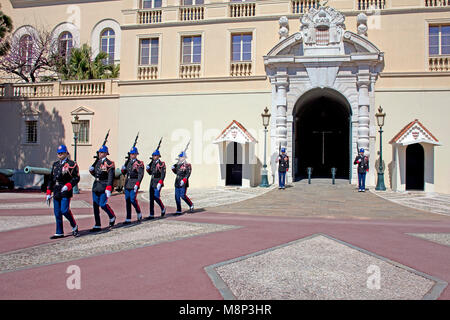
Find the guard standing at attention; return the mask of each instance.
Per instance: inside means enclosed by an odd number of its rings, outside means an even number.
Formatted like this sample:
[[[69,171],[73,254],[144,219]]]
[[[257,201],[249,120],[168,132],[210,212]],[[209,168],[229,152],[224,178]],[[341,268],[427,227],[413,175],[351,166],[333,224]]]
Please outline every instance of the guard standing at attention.
[[[78,226],[70,209],[70,201],[73,196],[73,189],[78,183],[80,181],[79,170],[77,163],[69,159],[69,154],[65,145],[60,145],[57,150],[57,156],[59,160],[53,163],[48,183],[47,190],[46,200],[49,206],[52,196],[53,198],[54,213],[56,221],[56,233],[49,239],[55,239],[64,237],[62,216],[66,217],[72,228],[72,236],[78,236]],[[53,191],[53,196],[51,195]]]
[[[155,150],[152,155],[152,161],[147,165],[146,169],[148,174],[152,176],[150,184],[149,192],[150,196],[150,214],[148,219],[154,219],[154,201],[158,204],[161,210],[161,217],[164,217],[166,210],[164,205],[160,197],[162,187],[164,186],[164,181],[166,173],[166,167],[165,162],[160,160],[161,156],[159,150]]]
[[[124,224],[131,224],[131,204],[135,208],[137,215],[137,219],[139,223],[142,219],[142,215],[140,207],[137,200],[137,194],[144,175],[144,163],[137,159],[138,151],[136,147],[132,147],[129,153],[129,159],[121,169],[122,174],[126,177],[124,185],[124,189],[126,204],[126,208],[127,216]]]
[[[89,232],[96,232],[101,230],[101,224],[99,206],[108,214],[110,220],[109,227],[112,227],[115,223],[116,217],[112,209],[107,203],[108,199],[111,197],[115,173],[115,163],[107,158],[109,154],[107,146],[103,145],[98,151],[98,158],[89,169],[90,173],[94,176],[95,180],[92,187],[93,205],[95,221],[95,226]]]
[[[362,147],[359,151],[359,155],[357,156],[356,157],[354,161],[354,165],[357,165],[358,175],[358,182],[359,188],[358,192],[365,192],[365,184],[366,174],[369,170],[369,161],[368,157],[364,155],[365,150]]]
[[[278,157],[278,161],[279,167],[278,165],[279,181],[279,189],[285,189],[285,182],[286,174],[289,169],[289,158],[286,153],[286,149],[284,148],[285,147],[281,148],[281,153]]]
[[[191,174],[192,169],[191,164],[187,163],[186,159],[186,155],[185,150],[178,155],[178,162],[171,167],[172,171],[176,174],[175,185],[175,197],[177,208],[176,215],[181,214],[181,202],[180,198],[184,200],[189,207],[191,214],[194,210],[194,206],[192,202],[186,194],[187,190],[189,186],[189,178]]]

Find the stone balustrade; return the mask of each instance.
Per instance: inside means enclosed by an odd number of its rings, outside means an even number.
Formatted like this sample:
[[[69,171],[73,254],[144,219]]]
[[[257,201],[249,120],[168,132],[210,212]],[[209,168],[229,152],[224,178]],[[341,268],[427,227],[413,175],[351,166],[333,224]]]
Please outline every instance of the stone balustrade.
[[[378,9],[384,9],[386,5],[386,0],[358,0],[358,10]]]
[[[105,80],[94,80],[72,81],[60,81],[41,83],[6,83],[0,84],[0,98],[34,98],[57,97],[72,97],[95,96],[109,95],[118,94],[117,86],[117,82],[112,79],[107,79]]]
[[[200,77],[201,69],[201,65],[199,64],[184,64],[180,66],[180,78],[186,79],[187,78],[198,78]]]
[[[319,4],[319,0],[292,0],[291,3],[292,13],[296,14],[297,13],[305,13],[311,8],[318,8]]]
[[[158,66],[154,65],[147,65],[143,66],[138,66],[138,79],[141,80],[153,80],[158,78]]]
[[[434,71],[441,72],[450,71],[450,55],[448,56],[441,56],[429,57],[429,71]]]
[[[240,3],[230,3],[229,6],[229,13],[230,17],[248,17],[255,16],[256,10],[256,3],[252,2],[244,2]]]
[[[450,0],[424,0],[425,2],[425,7],[437,7],[450,6]]]
[[[179,9],[180,21],[189,21],[202,20],[204,19],[204,15],[205,9],[203,6],[185,6],[187,7],[182,7]]]
[[[252,74],[252,62],[232,62],[230,68],[230,75],[233,76],[251,76]]]
[[[162,22],[162,10],[158,9],[160,10],[146,10],[138,11],[137,19],[137,23],[140,24],[151,24],[158,23]]]

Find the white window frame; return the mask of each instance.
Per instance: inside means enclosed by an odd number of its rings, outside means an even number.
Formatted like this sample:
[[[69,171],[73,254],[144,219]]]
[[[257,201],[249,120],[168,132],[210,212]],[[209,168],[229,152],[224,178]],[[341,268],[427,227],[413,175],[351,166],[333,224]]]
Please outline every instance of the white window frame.
[[[107,48],[108,52],[106,52],[109,56],[109,49],[111,46],[111,42],[110,40],[114,38],[114,43],[113,54],[112,61],[110,56],[107,59],[107,64],[114,64],[115,58],[115,49],[116,47],[115,42],[117,41],[116,36],[116,34],[113,28],[107,27],[100,32],[99,43],[99,51],[102,52],[102,40],[105,39],[107,40]],[[115,34],[113,36],[109,35],[103,36],[103,33],[107,31],[110,30]]]
[[[147,10],[161,8],[163,7],[163,0],[161,0],[161,5],[160,7],[156,7],[155,4],[155,0],[149,0],[145,1],[143,0],[139,0],[139,8],[143,10]],[[151,6],[148,8],[144,8],[144,2],[149,2],[149,1],[151,2]]]
[[[253,50],[254,44],[253,33],[251,32],[234,32],[236,33],[231,33],[230,38],[230,61],[233,62],[252,62],[253,60]],[[250,60],[243,60],[243,45],[244,43],[241,39],[240,46],[240,59],[238,60],[233,60],[233,36],[242,36],[244,35],[251,35],[252,39],[251,40],[251,49],[250,53],[251,57]]]
[[[181,41],[180,46],[181,44],[181,61],[180,61],[182,65],[196,64],[200,64],[201,65],[203,61],[203,39],[201,34],[196,34],[198,35],[185,35],[181,36]],[[201,47],[200,56],[200,62],[194,62],[193,59],[194,55],[193,51],[194,45],[194,41],[191,42],[191,47],[190,45],[191,51],[190,62],[184,62],[184,44],[183,40],[186,38],[194,38],[196,37],[200,37],[200,43]]]
[[[76,114],[78,116],[78,120],[81,121],[89,121],[89,131],[88,142],[86,143],[81,143],[78,139],[77,144],[77,146],[92,146],[92,134],[93,122],[94,112],[89,109],[86,107],[80,107],[71,112],[72,119]],[[70,129],[71,145],[74,146],[74,143],[72,127],[70,125]]]
[[[430,57],[434,57],[441,56],[441,55],[446,56],[450,55],[450,53],[446,54],[443,54],[442,51],[441,41],[442,39],[442,31],[441,31],[443,26],[450,27],[450,23],[439,23],[441,24],[433,23],[428,25],[428,36],[427,40],[428,44],[427,52]],[[430,35],[429,31],[431,27],[437,27],[439,28],[438,37],[438,54],[430,54]]]

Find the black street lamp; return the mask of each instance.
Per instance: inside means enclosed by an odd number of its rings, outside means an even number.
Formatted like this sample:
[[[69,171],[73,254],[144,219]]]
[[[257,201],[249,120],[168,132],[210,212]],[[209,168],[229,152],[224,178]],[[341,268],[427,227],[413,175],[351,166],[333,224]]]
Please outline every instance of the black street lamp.
[[[81,123],[80,123],[78,115],[75,115],[75,117],[73,121],[71,122],[73,130],[74,136],[74,160],[76,163],[77,157],[77,143],[78,137],[80,130]],[[73,189],[73,193],[75,194],[79,194],[78,184]]]
[[[382,157],[382,128],[384,125],[384,120],[386,115],[387,114],[383,113],[383,110],[381,106],[379,106],[378,111],[379,112],[375,114],[379,128],[380,138],[380,156],[379,165],[377,186],[376,186],[375,190],[383,191],[387,190],[386,189],[384,182],[384,171]]]
[[[261,114],[264,128],[264,163],[263,168],[261,174],[261,182],[260,187],[269,187],[267,170],[266,157],[266,143],[267,137],[266,139],[267,133],[267,127],[268,127],[271,114],[270,115],[269,111],[267,107],[264,109],[264,113]]]

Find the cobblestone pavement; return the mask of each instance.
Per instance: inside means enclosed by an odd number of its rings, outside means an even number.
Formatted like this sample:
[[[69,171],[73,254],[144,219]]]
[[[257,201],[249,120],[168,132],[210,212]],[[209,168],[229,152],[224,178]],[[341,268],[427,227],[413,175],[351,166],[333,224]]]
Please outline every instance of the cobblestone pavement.
[[[371,300],[412,300],[422,299],[436,283],[432,280],[391,264],[378,258],[359,251],[322,235],[296,241],[287,245],[220,266],[216,268],[218,274],[225,282],[236,299],[243,300],[269,300],[273,299],[316,300],[344,299]],[[376,270],[380,276],[379,282],[368,283],[367,272],[372,273]]]
[[[199,209],[208,207],[208,208],[235,203],[254,198],[263,195],[276,187],[274,185],[268,188],[262,188],[258,187],[250,188],[228,187],[220,187],[204,189],[189,188],[187,192],[188,197],[193,201],[195,208]],[[161,198],[164,204],[169,206],[176,207],[173,189],[163,189],[161,196]],[[149,203],[149,192],[144,192],[140,194],[140,198]],[[182,205],[186,205],[185,204],[182,200]]]
[[[380,197],[385,199],[407,207],[418,209],[435,213],[450,216],[450,195],[436,193],[432,193],[413,191],[404,192],[384,191],[377,191],[373,190],[371,191]]]
[[[368,275],[367,268],[358,268],[369,263],[378,263],[389,282],[381,284],[384,291],[380,296],[375,292],[368,298],[381,299],[419,299],[430,295],[429,282],[397,269],[396,263],[429,276],[425,279],[441,279],[441,289],[434,293],[433,298],[450,299],[450,273],[448,237],[450,233],[450,216],[408,207],[381,197],[373,192],[360,193],[347,181],[337,180],[335,185],[331,185],[330,180],[313,180],[310,186],[305,180],[292,184],[282,191],[275,186],[268,188],[235,189],[221,188],[205,190],[191,188],[188,192],[196,207],[195,213],[175,216],[173,190],[163,189],[163,198],[168,209],[165,218],[160,219],[156,208],[157,219],[127,226],[121,224],[125,219],[125,203],[123,194],[114,194],[108,202],[117,215],[117,228],[94,235],[87,233],[93,225],[91,192],[83,191],[73,199],[85,204],[79,208],[72,207],[74,215],[84,219],[77,219],[81,235],[78,239],[70,236],[70,225],[64,220],[66,237],[56,240],[48,239],[54,233],[55,225],[52,208],[31,205],[43,202],[43,194],[0,194],[0,223],[4,222],[4,227],[0,233],[1,281],[0,299],[223,299],[221,292],[214,284],[204,268],[266,250],[274,251],[278,256],[267,255],[269,262],[275,260],[283,269],[283,281],[292,285],[279,289],[279,282],[258,263],[251,273],[246,269],[227,273],[229,286],[242,280],[251,280],[241,292],[246,298],[255,299],[263,286],[268,286],[268,298],[343,299],[356,296],[363,291]],[[369,258],[328,241],[315,243],[304,241],[305,247],[299,251],[294,247],[279,251],[273,250],[280,246],[307,239],[317,233],[371,253]],[[82,271],[82,290],[68,290],[66,286],[68,266],[77,265]],[[385,270],[383,263],[371,257],[382,257],[391,261]],[[240,275],[247,274],[256,276],[260,271],[267,276],[243,279]],[[108,216],[101,211],[102,227],[108,226]],[[140,202],[144,216],[148,215],[148,202]],[[317,282],[320,277],[332,279],[328,284]],[[440,196],[437,202],[439,207],[447,206]],[[144,201],[149,192],[143,192],[138,196]],[[305,277],[297,277],[297,270]],[[133,208],[132,219],[137,219]],[[353,270],[354,280],[348,271]]]
[[[336,184],[332,185],[330,179],[313,179],[310,185],[304,180],[290,184],[284,191],[274,188],[263,196],[250,199],[236,203],[211,208],[211,210],[219,212],[262,215],[292,216],[311,217],[340,218],[373,219],[385,218],[390,219],[439,219],[448,217],[437,214],[430,209],[438,206],[428,204],[412,208],[402,205],[408,201],[406,196],[400,204],[390,201],[389,197],[384,198],[373,192],[358,192],[357,186],[350,185],[347,180],[336,180]],[[439,197],[439,208],[449,210],[450,202],[441,201],[446,197]]]

